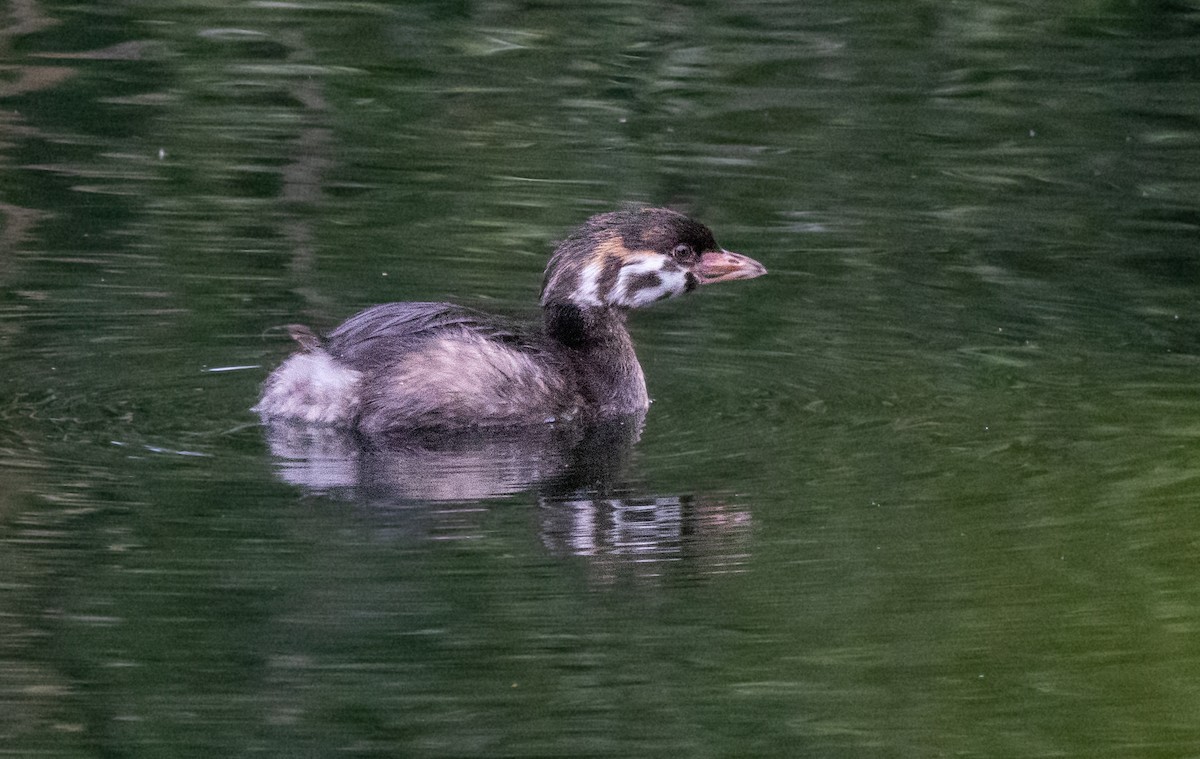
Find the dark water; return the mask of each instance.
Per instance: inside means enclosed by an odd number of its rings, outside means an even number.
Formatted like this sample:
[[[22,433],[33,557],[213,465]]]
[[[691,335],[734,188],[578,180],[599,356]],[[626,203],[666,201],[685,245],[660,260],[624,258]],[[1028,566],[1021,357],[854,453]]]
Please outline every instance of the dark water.
[[[1200,9],[1190,0],[674,4],[61,2],[6,0],[0,21],[0,754],[19,756],[939,756],[1180,757],[1200,755]],[[278,326],[300,320],[327,329],[363,305],[394,299],[451,300],[511,314],[530,312],[552,243],[589,214],[629,202],[673,204],[708,222],[724,245],[764,261],[771,275],[638,313],[633,327],[655,405],[643,423],[519,440],[487,437],[381,453],[262,429],[248,412],[265,372],[288,351]]]

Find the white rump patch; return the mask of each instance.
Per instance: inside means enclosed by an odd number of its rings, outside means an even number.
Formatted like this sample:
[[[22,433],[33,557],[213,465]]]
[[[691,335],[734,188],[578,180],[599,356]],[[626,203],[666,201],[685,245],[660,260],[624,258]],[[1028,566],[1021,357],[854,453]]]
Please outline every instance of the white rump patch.
[[[322,350],[294,354],[270,375],[259,403],[253,410],[267,417],[290,418],[313,424],[349,425],[357,413],[360,397],[359,384],[361,373],[338,364],[331,356]]]

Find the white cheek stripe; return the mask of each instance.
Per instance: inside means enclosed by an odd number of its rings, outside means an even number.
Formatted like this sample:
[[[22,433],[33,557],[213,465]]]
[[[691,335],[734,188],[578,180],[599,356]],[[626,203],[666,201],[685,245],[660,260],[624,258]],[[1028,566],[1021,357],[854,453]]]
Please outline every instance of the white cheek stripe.
[[[609,302],[622,306],[635,308],[648,305],[666,296],[677,296],[686,292],[686,274],[679,270],[663,270],[666,259],[656,257],[643,259],[622,267]],[[643,287],[629,293],[629,284],[631,279],[647,273],[656,273],[660,278],[660,284],[655,287]]]
[[[592,263],[583,268],[580,273],[580,282],[577,291],[571,295],[571,300],[580,306],[591,307],[598,307],[602,305],[599,296],[599,280],[603,269],[598,264]]]

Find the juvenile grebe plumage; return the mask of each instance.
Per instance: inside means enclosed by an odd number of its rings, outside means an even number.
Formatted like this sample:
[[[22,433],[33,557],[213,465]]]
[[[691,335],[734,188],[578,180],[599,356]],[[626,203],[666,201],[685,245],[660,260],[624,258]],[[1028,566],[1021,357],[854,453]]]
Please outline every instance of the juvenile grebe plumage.
[[[255,410],[264,418],[355,428],[370,436],[412,429],[457,429],[530,425],[576,418],[599,418],[644,412],[650,406],[644,378],[625,324],[626,311],[689,292],[700,285],[761,276],[767,270],[752,258],[720,249],[707,226],[667,209],[647,208],[595,215],[557,247],[547,266],[541,294],[543,321],[541,330],[516,328],[493,316],[448,303],[393,303],[376,306],[354,315],[322,339],[305,327],[293,326],[290,332],[302,348],[269,375]]]

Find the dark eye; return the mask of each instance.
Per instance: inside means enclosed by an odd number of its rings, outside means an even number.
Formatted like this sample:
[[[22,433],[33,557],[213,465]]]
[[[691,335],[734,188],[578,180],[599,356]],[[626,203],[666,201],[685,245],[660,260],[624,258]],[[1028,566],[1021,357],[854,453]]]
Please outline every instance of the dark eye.
[[[680,243],[674,247],[671,253],[672,257],[678,261],[689,261],[695,258],[695,252],[691,245]]]

